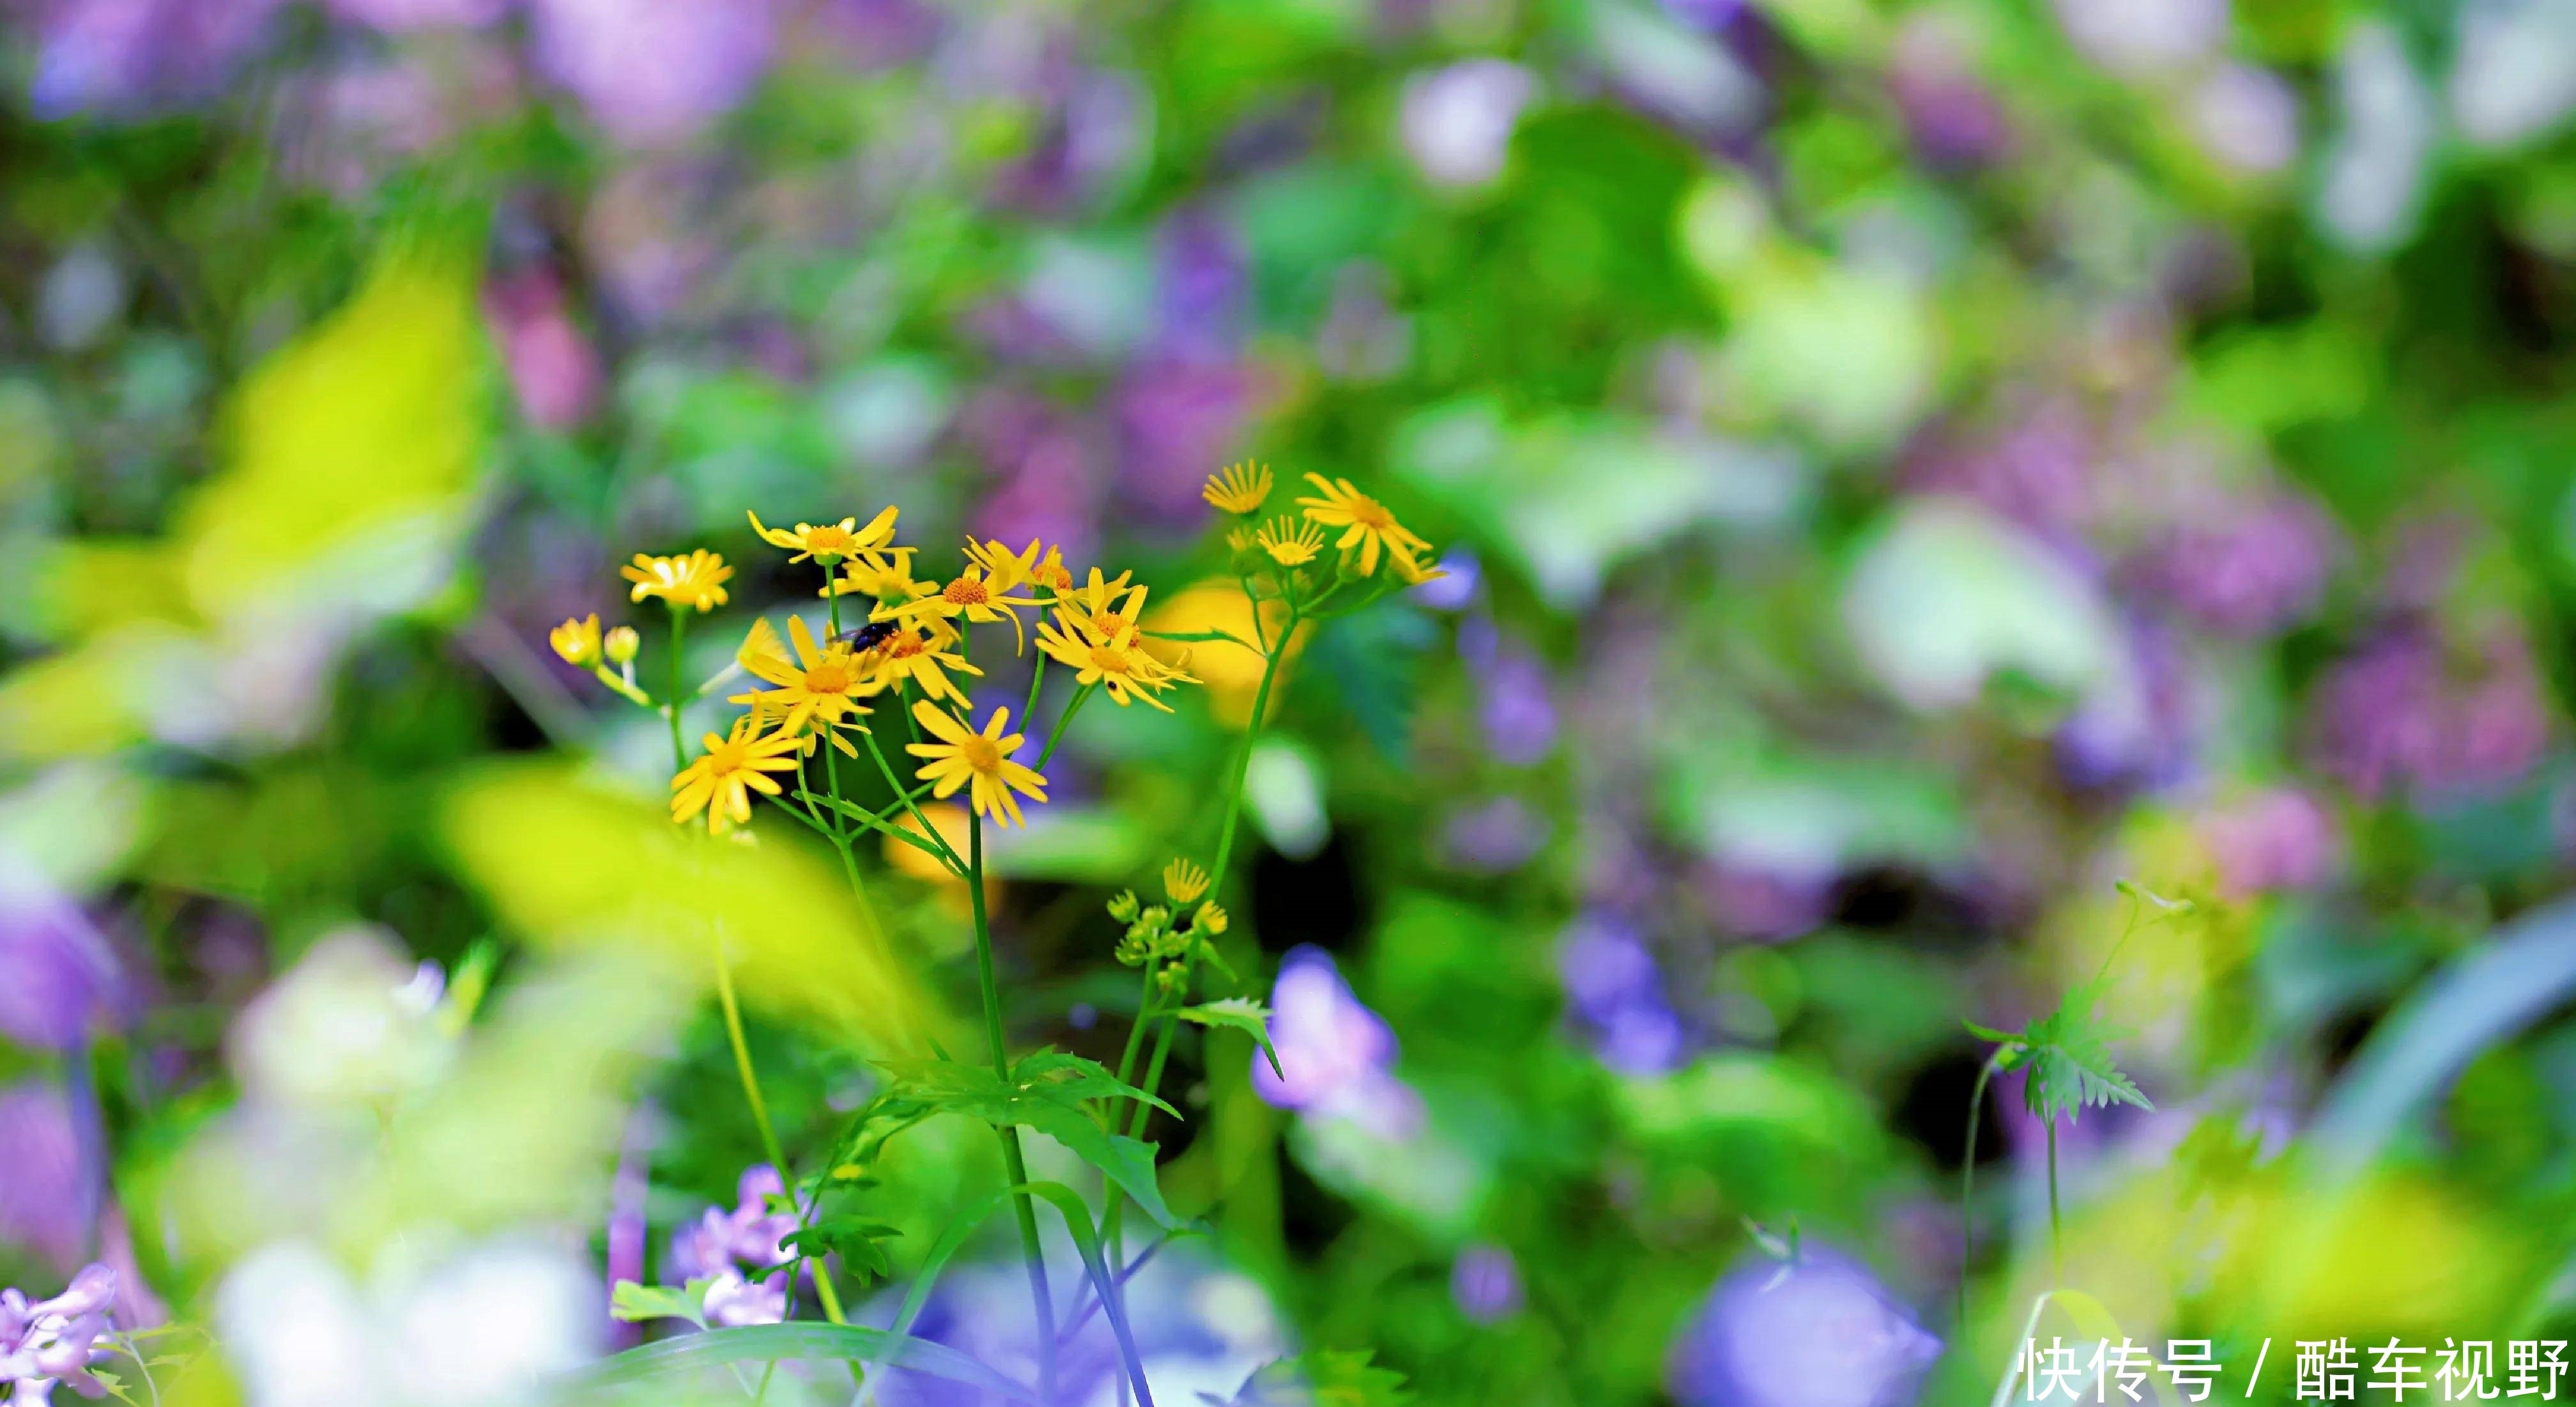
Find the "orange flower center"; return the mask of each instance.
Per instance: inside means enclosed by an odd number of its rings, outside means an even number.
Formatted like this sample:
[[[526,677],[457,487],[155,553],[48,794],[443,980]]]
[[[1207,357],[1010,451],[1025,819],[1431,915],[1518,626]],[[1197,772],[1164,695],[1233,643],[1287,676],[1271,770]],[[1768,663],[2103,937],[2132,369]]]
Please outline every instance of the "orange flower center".
[[[1091,666],[1105,673],[1123,675],[1128,672],[1128,662],[1124,652],[1107,646],[1095,646],[1090,653]]]
[[[909,630],[899,630],[885,639],[877,648],[887,660],[907,659],[923,654],[926,649],[926,642],[921,636]]]
[[[989,599],[989,592],[981,581],[961,576],[947,584],[943,592],[943,598],[952,605],[963,606],[978,606],[986,604]]]
[[[1002,758],[1001,751],[994,740],[977,734],[970,735],[958,744],[960,754],[975,771],[988,773],[998,772]]]
[[[1354,495],[1347,509],[1355,522],[1374,531],[1382,532],[1394,526],[1394,518],[1379,502],[1365,496]]]
[[[829,657],[804,674],[804,688],[809,694],[822,695],[846,694],[854,685],[854,679],[847,661]]]
[[[837,525],[827,525],[809,529],[805,536],[805,547],[810,552],[821,554],[846,555],[855,543],[854,536]]]

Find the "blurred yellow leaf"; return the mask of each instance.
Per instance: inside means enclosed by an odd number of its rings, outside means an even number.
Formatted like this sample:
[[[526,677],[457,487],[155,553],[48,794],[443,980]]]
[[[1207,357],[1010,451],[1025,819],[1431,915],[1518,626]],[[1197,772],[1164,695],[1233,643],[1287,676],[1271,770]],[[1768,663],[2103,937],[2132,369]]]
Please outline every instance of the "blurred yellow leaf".
[[[422,562],[459,529],[484,439],[487,390],[471,260],[409,250],[386,256],[348,305],[260,366],[242,385],[227,410],[225,469],[187,507],[176,535],[190,601],[208,618],[238,614],[243,605],[327,583],[418,593]]]
[[[782,1017],[801,1021],[862,1052],[915,1054],[944,1021],[933,997],[897,957],[835,869],[811,852],[773,835],[750,845],[711,839],[700,829],[674,826],[661,808],[587,784],[561,764],[503,765],[476,773],[450,791],[440,819],[441,832],[463,875],[484,891],[514,932],[545,948],[642,943],[677,959],[683,971],[710,972],[720,935],[745,999]]]

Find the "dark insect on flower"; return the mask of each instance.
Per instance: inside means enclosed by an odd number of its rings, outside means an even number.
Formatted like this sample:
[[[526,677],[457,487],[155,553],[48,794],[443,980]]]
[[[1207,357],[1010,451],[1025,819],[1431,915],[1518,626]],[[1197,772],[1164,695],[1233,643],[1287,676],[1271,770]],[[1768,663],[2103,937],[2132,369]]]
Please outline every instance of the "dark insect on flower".
[[[853,654],[865,653],[876,648],[903,626],[899,621],[887,620],[869,622],[834,637],[835,643],[846,645]]]

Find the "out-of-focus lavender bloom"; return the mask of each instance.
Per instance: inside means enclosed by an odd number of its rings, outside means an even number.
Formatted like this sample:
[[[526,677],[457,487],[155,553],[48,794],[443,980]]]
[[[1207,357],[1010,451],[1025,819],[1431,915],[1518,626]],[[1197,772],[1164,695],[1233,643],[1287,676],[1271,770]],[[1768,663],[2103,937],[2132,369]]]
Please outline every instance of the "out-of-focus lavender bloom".
[[[1470,549],[1458,547],[1441,557],[1438,564],[1444,575],[1424,582],[1409,589],[1412,600],[1432,609],[1446,611],[1461,611],[1475,601],[1481,582],[1481,565]]]
[[[1348,1118],[1386,1139],[1407,1139],[1418,1129],[1422,1115],[1419,1097],[1391,1073],[1398,1049],[1393,1032],[1378,1015],[1356,999],[1328,953],[1303,945],[1284,957],[1272,997],[1271,1037],[1282,1071],[1276,1074],[1259,1054],[1251,1060],[1254,1091],[1269,1104],[1322,1116]]]
[[[1156,244],[1156,306],[1154,348],[1162,356],[1189,362],[1224,363],[1236,355],[1249,311],[1249,278],[1240,242],[1222,219],[1205,209],[1181,211],[1165,223]]]
[[[2071,42],[2089,58],[2115,73],[2134,75],[2185,67],[2210,53],[2225,37],[2229,19],[2229,0],[2055,0],[2055,11]]]
[[[1982,165],[2002,157],[2013,135],[2004,108],[1976,74],[1969,47],[1954,27],[1932,13],[1920,13],[1908,19],[1897,37],[1887,77],[1889,89],[1903,115],[1916,150],[1929,165],[1957,170]]]
[[[485,309],[520,407],[530,423],[546,430],[565,430],[582,423],[595,407],[602,387],[602,369],[591,343],[570,317],[560,282],[546,269],[532,268],[496,280],[485,290]]]
[[[391,32],[440,27],[477,27],[492,24],[501,18],[511,6],[511,0],[328,0],[328,7],[341,17]]]
[[[91,1140],[84,1137],[79,1111],[65,1091],[49,1083],[30,1080],[0,1090],[0,1240],[32,1249],[58,1268],[73,1265],[86,1254],[103,1180]]]
[[[108,941],[77,905],[23,865],[0,870],[0,1035],[23,1046],[62,1050],[80,1044],[94,1030],[121,1025],[131,1017],[135,997]]]
[[[1733,23],[1744,11],[1746,0],[1663,0],[1662,8],[1675,18],[1709,33],[1717,33]]]
[[[60,0],[46,9],[30,96],[39,118],[56,119],[83,112],[121,115],[194,101],[213,93],[238,60],[260,41],[279,0]]]
[[[1452,1267],[1451,1290],[1453,1301],[1464,1316],[1477,1323],[1495,1323],[1519,1312],[1523,1304],[1523,1288],[1515,1259],[1508,1250],[1498,1245],[1482,1244],[1467,1247],[1459,1253]]]
[[[2299,100],[2295,91],[2275,72],[2258,66],[2230,63],[2219,66],[2200,84],[2191,101],[2193,124],[2205,149],[2222,163],[2251,174],[2269,174],[2285,169],[2296,158],[2299,144]]]
[[[1128,452],[1123,456],[1122,487],[1136,504],[1156,519],[1176,523],[1194,521],[1201,511],[1197,490],[1210,465],[1221,463],[1239,445],[1243,429],[1265,397],[1265,383],[1252,367],[1235,363],[1204,365],[1156,361],[1134,367],[1117,396],[1117,420]]]
[[[1907,486],[1922,492],[1963,494],[2017,524],[2053,539],[2072,533],[2089,519],[2094,507],[2091,465],[2096,452],[2095,439],[2082,411],[2070,400],[2052,397],[2039,400],[1993,433],[1939,444],[1909,462],[1902,471]]]
[[[1087,560],[1097,544],[1099,486],[1095,457],[1083,424],[1030,392],[1001,386],[979,393],[960,413],[957,430],[968,449],[992,468],[999,480],[975,514],[975,532],[1018,544],[1034,538],[1061,545],[1075,564]]]
[[[1684,1328],[1670,1355],[1669,1381],[1674,1397],[1689,1407],[1900,1407],[1909,1402],[1941,1347],[1858,1261],[1810,1244],[1797,1261],[1786,1265],[1763,1258],[1749,1261],[1728,1274]]]
[[[942,17],[937,7],[922,0],[818,0],[797,17],[805,32],[838,50],[852,67],[865,71],[886,67],[919,58],[930,49],[940,33]]]
[[[1035,215],[1057,215],[1092,203],[1117,184],[1143,158],[1151,127],[1150,96],[1131,74],[1089,69],[1072,62],[1063,51],[1050,49],[1034,82],[1010,89],[1016,99],[1050,99],[1042,134],[1033,151],[996,177],[994,199],[1013,210]]]
[[[0,1385],[11,1386],[10,1403],[42,1407],[56,1384],[68,1385],[85,1397],[103,1397],[108,1388],[88,1371],[91,1364],[107,1355],[96,1342],[110,1333],[117,1288],[117,1275],[105,1264],[92,1264],[80,1270],[60,1296],[31,1303],[18,1288],[0,1290]]]
[[[2400,628],[2381,637],[2338,664],[2317,687],[2311,705],[2316,757],[2321,767],[2370,800],[2394,791],[2436,795],[2490,793],[2521,780],[2539,762],[2551,729],[2548,705],[2524,639],[2515,631],[2494,632],[2473,652],[2451,652],[2426,629]]]
[[[1330,304],[1315,336],[1316,365],[1329,379],[1364,385],[1384,380],[1400,372],[1412,357],[1413,321],[1391,309],[1387,294],[1388,277],[1381,267],[1366,261],[1353,261],[1336,272]]]
[[[1505,795],[1452,812],[1442,825],[1440,851],[1445,862],[1455,868],[1481,873],[1506,873],[1526,863],[1546,842],[1551,832],[1548,822],[1518,797]]]
[[[573,93],[608,133],[632,145],[658,145],[684,138],[742,101],[767,70],[772,53],[773,21],[771,0],[533,0],[532,49],[538,69]]]
[[[771,1276],[758,1281],[747,1281],[739,1271],[728,1268],[717,1273],[707,1289],[703,1304],[707,1319],[712,1325],[732,1327],[783,1322],[786,1312],[786,1287],[783,1276]]]
[[[2219,867],[2222,889],[2230,898],[2242,898],[2273,890],[2306,888],[2326,880],[2341,857],[2341,839],[2336,822],[2314,798],[2302,790],[2284,787],[2261,790],[2203,812],[2198,822],[2199,835]]]
[[[170,1321],[169,1310],[144,1279],[134,1252],[134,1242],[129,1221],[121,1208],[112,1205],[101,1218],[100,1259],[115,1273],[117,1289],[115,1317],[127,1331],[158,1327]]]
[[[1558,966],[1572,1016],[1589,1037],[1604,1063],[1624,1073],[1651,1074],[1675,1069],[1688,1053],[1689,1036],[1665,995],[1662,976],[1652,954],[1632,925],[1596,912],[1579,917],[1560,940]]]
[[[2060,726],[2053,740],[2056,762],[2068,782],[2078,787],[2132,786],[2154,788],[2175,784],[2189,776],[2211,705],[2207,688],[2172,630],[2141,621],[2128,630],[2125,657]]]
[[[2276,632],[2311,615],[2323,593],[2336,544],[2333,526],[2315,504],[2283,494],[2254,507],[2222,509],[2207,521],[2176,528],[2151,550],[2142,570],[2143,586],[2167,598],[2201,625],[2228,636],[2253,637]]]
[[[1461,626],[1458,649],[1478,678],[1480,720],[1491,755],[1508,766],[1528,766],[1544,759],[1554,746],[1558,725],[1557,709],[1550,692],[1550,678],[1542,661],[1516,642],[1505,638],[1488,620],[1476,619]]]
[[[1478,57],[1408,78],[1401,101],[1401,129],[1406,150],[1428,178],[1441,185],[1465,188],[1487,185],[1501,174],[1518,118],[1535,94],[1535,80],[1529,71],[1506,60]]]
[[[617,310],[637,323],[651,325],[686,304],[716,257],[716,247],[692,206],[702,182],[696,170],[682,163],[636,162],[619,168],[592,198],[584,221],[583,240],[592,261],[599,269]]]
[[[1789,870],[1775,864],[1754,864],[1720,856],[1699,867],[1694,876],[1696,890],[1718,926],[1731,935],[1769,943],[1799,937],[1820,927],[1831,915],[1834,874],[1821,869]]]

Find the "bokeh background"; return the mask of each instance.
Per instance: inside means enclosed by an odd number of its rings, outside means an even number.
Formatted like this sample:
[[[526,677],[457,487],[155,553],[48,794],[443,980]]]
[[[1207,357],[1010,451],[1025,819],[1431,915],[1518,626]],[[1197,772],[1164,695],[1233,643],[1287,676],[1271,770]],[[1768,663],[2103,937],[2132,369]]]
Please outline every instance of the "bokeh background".
[[[1237,458],[1354,478],[1442,545],[1449,574],[1313,640],[1253,761],[1235,940],[1245,989],[1274,999],[1287,1080],[1254,1083],[1240,1037],[1183,1041],[1161,1141],[1173,1204],[1212,1223],[1138,1282],[1159,1396],[1186,1402],[1296,1348],[1368,1349],[1427,1403],[1847,1407],[1987,1399],[2049,1265],[2042,1129],[2002,1080],[1977,1132],[1973,1239],[1959,1201],[1980,1023],[2014,1027],[2103,970],[2115,1051],[2157,1109],[2089,1111],[2062,1135],[2066,1274],[2142,1342],[2198,1334],[2241,1364],[2263,1337],[2562,1338],[2576,1317],[2576,925],[2554,908],[2576,850],[2567,702],[2576,677],[2576,5],[2535,0],[9,0],[0,81],[0,1281],[42,1296],[93,1257],[125,1270],[127,1312],[201,1348],[159,1386],[177,1401],[515,1404],[531,1377],[634,1341],[603,1285],[664,1274],[670,1242],[759,1158],[689,938],[712,916],[743,938],[752,1045],[791,1148],[819,1150],[885,1055],[972,1018],[963,895],[871,855],[872,924],[800,832],[771,820],[711,873],[670,864],[662,729],[545,650],[566,614],[631,620],[614,569],[630,552],[715,548],[741,569],[694,673],[811,590],[746,525],[902,509],[906,541],[1041,537],[1180,599],[1216,566],[1199,479]],[[1133,997],[1099,901],[1212,835],[1207,798],[1249,686],[1201,651],[1209,682],[1172,718],[1087,713],[995,894],[1014,1036],[1114,1059]],[[882,1169],[901,1262],[998,1177],[986,1139],[926,1125]],[[923,1329],[1010,1364],[1016,1275],[1000,1242],[951,1276]]]

